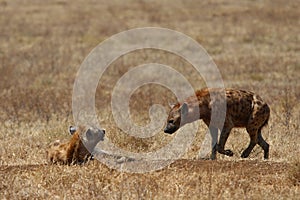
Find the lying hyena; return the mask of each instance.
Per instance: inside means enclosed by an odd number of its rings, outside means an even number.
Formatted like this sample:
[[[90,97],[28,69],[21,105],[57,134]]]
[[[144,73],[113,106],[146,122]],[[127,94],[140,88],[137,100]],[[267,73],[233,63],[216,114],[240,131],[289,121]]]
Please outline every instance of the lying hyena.
[[[269,149],[269,145],[263,138],[261,134],[261,130],[268,122],[270,114],[270,110],[268,106],[261,98],[261,97],[251,92],[242,90],[226,89],[225,90],[213,88],[209,89],[205,88],[196,92],[197,99],[191,97],[186,99],[184,102],[175,104],[171,109],[167,121],[167,125],[164,131],[166,133],[172,134],[185,124],[190,123],[199,119],[202,119],[206,125],[210,128],[210,132],[212,136],[213,140],[217,141],[218,129],[223,128],[219,139],[219,143],[216,142],[212,147],[211,159],[215,159],[217,151],[228,156],[233,156],[233,152],[230,149],[224,150],[225,144],[232,128],[237,127],[245,127],[250,137],[250,145],[245,149],[241,155],[242,159],[248,157],[250,153],[256,144],[260,145],[264,151],[264,159],[268,159]],[[227,110],[224,124],[210,124],[211,118],[211,108],[214,107],[218,110],[218,105],[220,105],[220,101],[224,101],[226,99]],[[200,115],[193,112],[198,105],[197,109]]]
[[[82,127],[77,128],[70,125],[69,131],[72,136],[69,142],[62,142],[58,140],[50,144],[47,150],[47,158],[49,163],[72,164],[85,162],[91,158],[91,153],[98,142],[104,140],[105,130],[96,129],[94,128],[90,128],[84,133],[85,129]]]

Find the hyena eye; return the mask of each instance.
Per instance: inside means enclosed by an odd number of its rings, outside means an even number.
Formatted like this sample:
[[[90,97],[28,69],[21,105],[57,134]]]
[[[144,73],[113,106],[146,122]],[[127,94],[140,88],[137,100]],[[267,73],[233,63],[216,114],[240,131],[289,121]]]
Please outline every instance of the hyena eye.
[[[174,120],[170,120],[167,122],[173,124],[174,122]]]

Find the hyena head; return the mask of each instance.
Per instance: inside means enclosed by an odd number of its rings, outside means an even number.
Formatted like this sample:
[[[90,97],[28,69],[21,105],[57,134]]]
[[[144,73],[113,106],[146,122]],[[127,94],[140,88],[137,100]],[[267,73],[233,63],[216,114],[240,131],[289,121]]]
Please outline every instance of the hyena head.
[[[72,136],[75,133],[81,133],[80,135],[82,142],[87,150],[91,152],[97,144],[99,141],[103,141],[104,139],[105,134],[105,130],[91,127],[86,130],[81,125],[80,127],[70,126],[69,128],[69,132]],[[85,134],[82,134],[83,133]]]
[[[188,113],[188,106],[185,102],[181,105],[178,103],[172,106],[167,119],[167,124],[164,130],[165,133],[171,134],[175,132],[184,124],[184,120],[186,117]]]

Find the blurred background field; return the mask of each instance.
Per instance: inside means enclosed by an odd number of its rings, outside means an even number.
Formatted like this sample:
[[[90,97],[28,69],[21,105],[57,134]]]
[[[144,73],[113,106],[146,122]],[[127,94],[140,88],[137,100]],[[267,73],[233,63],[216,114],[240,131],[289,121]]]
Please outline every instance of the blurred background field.
[[[108,1],[78,0],[72,1],[0,0],[0,146],[0,195],[6,199],[47,198],[54,199],[58,198],[79,199],[84,198],[111,199],[180,199],[184,198],[199,199],[225,198],[274,199],[299,199],[300,163],[299,159],[300,147],[299,123],[300,119],[300,59],[299,50],[300,5],[297,0],[253,1],[214,0],[210,1],[157,1],[121,1],[116,0]],[[218,161],[197,160],[197,155],[207,127],[199,121],[200,127],[195,140],[189,151],[178,161],[166,168],[157,172],[142,174],[122,173],[108,168],[96,160],[84,166],[53,166],[45,165],[45,149],[52,140],[68,138],[67,129],[73,124],[72,107],[72,90],[77,71],[84,59],[92,49],[102,41],[112,35],[125,30],[148,26],[164,27],[185,33],[201,44],[208,52],[220,70],[226,87],[247,89],[256,92],[271,106],[271,116],[268,127],[263,129],[263,135],[270,145],[270,161],[262,161],[263,153],[260,147],[256,147],[248,159],[242,160],[239,156],[250,140],[244,129],[233,129],[225,147],[232,149],[235,154],[230,158],[218,154]],[[173,136],[165,135],[163,131],[151,138],[141,139],[130,137],[117,127],[112,116],[110,105],[113,87],[121,76],[133,67],[144,63],[155,62],[171,66],[183,74],[196,90],[206,86],[203,81],[187,62],[173,54],[157,50],[139,50],[124,56],[112,63],[99,82],[96,95],[96,105],[100,122],[106,130],[107,136],[112,142],[125,149],[138,152],[155,150],[171,141]],[[167,111],[169,101],[176,101],[175,96],[165,88],[157,85],[147,85],[138,89],[132,96],[130,103],[132,118],[135,123],[142,125],[149,123],[149,108],[153,103],[164,105]]]

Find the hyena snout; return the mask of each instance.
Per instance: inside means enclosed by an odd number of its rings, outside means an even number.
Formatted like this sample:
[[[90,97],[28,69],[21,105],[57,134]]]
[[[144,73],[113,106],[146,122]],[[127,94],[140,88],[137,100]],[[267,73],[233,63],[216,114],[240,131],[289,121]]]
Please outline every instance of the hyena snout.
[[[105,134],[105,130],[103,129],[97,129],[91,128],[87,130],[86,134],[87,140],[92,141],[97,141],[95,142],[103,141],[104,139]]]
[[[180,128],[175,125],[176,124],[170,123],[168,123],[164,130],[165,133],[171,134],[175,132]]]

